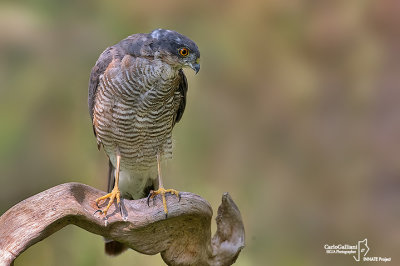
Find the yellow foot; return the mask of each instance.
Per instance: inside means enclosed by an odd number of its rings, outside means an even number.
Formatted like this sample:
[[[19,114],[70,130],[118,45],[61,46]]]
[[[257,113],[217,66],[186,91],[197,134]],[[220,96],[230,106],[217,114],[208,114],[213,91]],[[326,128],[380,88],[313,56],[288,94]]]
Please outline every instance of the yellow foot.
[[[111,193],[110,193],[95,200],[97,207],[99,203],[100,202],[109,198],[109,202],[105,209],[103,210],[97,210],[99,211],[106,216],[107,214],[107,212],[114,201],[116,198],[117,202],[117,205],[119,208],[120,204],[120,190],[117,188],[119,187],[114,187]]]
[[[164,211],[167,218],[168,212],[165,194],[168,193],[172,194],[177,196],[180,202],[181,197],[180,196],[179,191],[172,189],[165,189],[162,187],[161,186],[158,190],[154,191],[150,191],[150,192],[147,198],[147,202],[148,206],[150,206],[149,201],[153,198],[159,194],[163,195],[162,196]]]

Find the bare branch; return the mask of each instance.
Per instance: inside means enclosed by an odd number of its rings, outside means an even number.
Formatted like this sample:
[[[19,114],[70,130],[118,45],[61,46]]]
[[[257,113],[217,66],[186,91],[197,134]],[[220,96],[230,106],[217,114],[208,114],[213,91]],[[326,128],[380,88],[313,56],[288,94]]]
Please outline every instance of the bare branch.
[[[0,265],[11,265],[18,256],[29,247],[42,240],[69,224],[74,224],[88,231],[123,243],[136,251],[146,254],[155,254],[160,253],[164,261],[169,265],[230,265],[234,263],[244,245],[244,228],[239,210],[229,195],[225,193],[218,211],[217,222],[217,231],[211,241],[211,224],[212,210],[208,202],[193,193],[182,192],[180,202],[174,197],[168,198],[169,219],[165,219],[161,201],[157,197],[148,208],[146,199],[122,201],[124,219],[114,205],[110,209],[106,221],[101,215],[93,213],[98,209],[93,200],[105,193],[89,186],[77,183],[66,183],[49,189],[33,196],[15,205],[0,217]]]

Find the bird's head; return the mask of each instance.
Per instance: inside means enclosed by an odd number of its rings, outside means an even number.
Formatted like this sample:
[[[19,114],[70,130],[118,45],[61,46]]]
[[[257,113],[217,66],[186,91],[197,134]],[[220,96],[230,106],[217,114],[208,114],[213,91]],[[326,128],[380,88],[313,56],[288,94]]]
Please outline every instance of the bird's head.
[[[197,74],[200,69],[200,53],[198,48],[196,44],[191,40],[185,36],[177,32],[170,30],[158,29],[151,32],[150,35],[153,41],[152,44],[152,49],[155,53],[154,56],[159,57],[180,68],[187,67],[191,67]]]

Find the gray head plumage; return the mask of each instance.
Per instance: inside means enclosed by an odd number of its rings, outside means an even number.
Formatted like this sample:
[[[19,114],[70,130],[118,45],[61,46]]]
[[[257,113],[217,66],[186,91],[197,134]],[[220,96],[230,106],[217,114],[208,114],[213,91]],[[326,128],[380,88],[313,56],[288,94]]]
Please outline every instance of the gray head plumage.
[[[199,61],[200,57],[200,52],[195,42],[194,42],[187,37],[175,31],[162,29],[156,29],[149,34],[152,40],[151,49],[154,51],[155,55],[160,54],[161,56],[166,55],[176,59],[176,61],[181,63],[184,66],[188,66],[197,72],[199,71],[200,67]]]
[[[159,47],[171,51],[171,53],[180,48],[185,47],[189,49],[191,53],[195,54],[197,58],[200,58],[200,53],[198,48],[196,44],[191,40],[187,37],[175,31],[162,29],[157,29],[149,33],[154,42],[155,48]]]
[[[199,71],[200,67],[199,61],[200,55],[199,49],[195,43],[187,37],[175,31],[162,29],[157,29],[148,34],[137,34],[130,36],[119,43],[128,53],[137,56],[142,56],[151,57],[168,60],[169,63],[175,64],[179,67],[183,67],[187,66],[192,68],[196,73]]]

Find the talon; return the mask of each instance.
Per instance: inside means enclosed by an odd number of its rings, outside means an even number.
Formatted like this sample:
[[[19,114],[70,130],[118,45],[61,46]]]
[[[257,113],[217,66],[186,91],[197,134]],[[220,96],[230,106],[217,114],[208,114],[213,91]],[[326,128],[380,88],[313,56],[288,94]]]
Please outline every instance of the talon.
[[[102,215],[103,211],[100,209],[96,210],[93,214],[94,215],[98,212],[100,212]]]
[[[121,158],[118,147],[117,148],[117,161],[115,179],[114,187],[111,192],[107,194],[104,196],[100,197],[95,200],[97,207],[99,203],[99,202],[108,200],[109,198],[109,202],[105,209],[101,211],[102,215],[103,213],[106,219],[107,218],[106,216],[109,209],[113,203],[116,198],[117,202],[117,209],[119,206],[121,215],[122,217],[122,214],[120,202],[120,191],[118,187],[119,181],[120,162]]]
[[[161,175],[160,157],[160,153],[157,153],[157,161],[158,177],[158,181],[159,189],[155,191],[150,191],[150,192],[147,198],[147,203],[149,207],[149,200],[159,194],[161,194],[162,198],[163,205],[165,216],[166,219],[168,216],[168,211],[165,194],[167,193],[174,194],[179,198],[179,202],[180,200],[180,195],[178,191],[173,189],[168,189],[166,190],[163,186]]]
[[[147,204],[149,208],[150,206],[149,204],[150,198],[152,198],[152,195],[154,191],[152,190],[151,190],[147,198]]]
[[[148,206],[150,206],[149,203],[150,199],[160,194],[161,194],[162,198],[163,205],[165,214],[166,219],[168,215],[168,211],[165,194],[168,193],[172,194],[177,196],[180,202],[180,195],[178,191],[173,189],[165,189],[162,187],[161,186],[158,190],[154,191],[150,191],[149,196],[148,194],[147,200]]]
[[[120,203],[119,205],[119,209],[121,217],[123,217],[122,207]]]
[[[107,206],[106,206],[104,210],[100,210],[102,214],[103,214],[106,216],[109,209],[113,203],[116,198],[117,204],[117,205],[120,209],[120,192],[117,186],[116,186],[110,193],[95,200],[97,206],[99,205],[97,204],[103,200],[109,199],[109,202]]]

